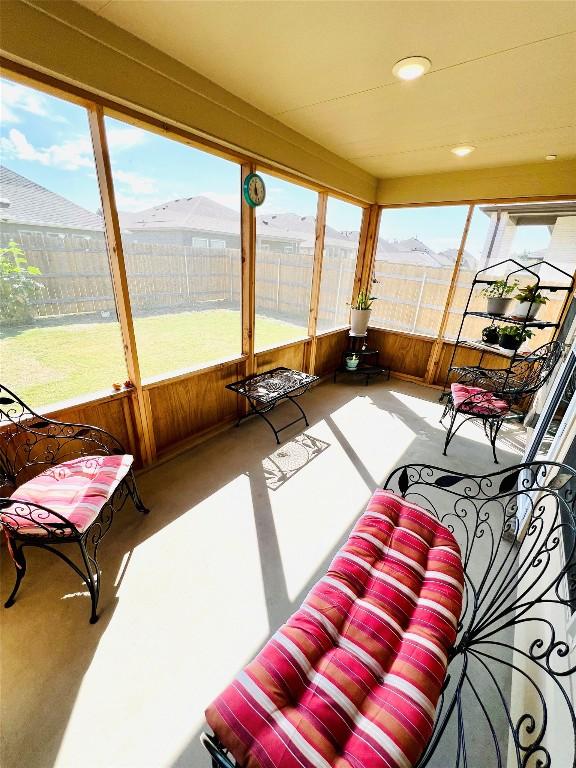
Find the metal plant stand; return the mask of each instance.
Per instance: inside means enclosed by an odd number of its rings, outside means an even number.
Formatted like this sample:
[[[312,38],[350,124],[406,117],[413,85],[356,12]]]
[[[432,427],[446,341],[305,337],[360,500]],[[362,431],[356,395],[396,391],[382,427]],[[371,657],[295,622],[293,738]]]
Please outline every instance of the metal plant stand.
[[[390,371],[389,367],[380,365],[378,361],[379,350],[375,348],[371,348],[367,346],[367,333],[362,336],[354,336],[350,332],[348,346],[346,350],[342,355],[342,363],[334,373],[333,379],[335,383],[339,374],[348,374],[354,376],[360,375],[365,377],[365,385],[367,386],[372,378],[385,376],[388,381],[390,377]],[[360,359],[356,368],[348,368],[346,364],[346,358],[354,354]]]
[[[465,324],[468,317],[485,318],[493,324],[502,323],[518,326],[522,333],[526,330],[558,329],[559,323],[536,319],[520,318],[509,315],[497,315],[482,311],[471,310],[470,306],[476,289],[480,286],[488,286],[494,283],[495,279],[488,278],[487,274],[506,264],[510,266],[504,280],[511,283],[517,277],[528,276],[538,291],[561,292],[567,293],[561,316],[570,297],[574,282],[573,276],[549,262],[541,261],[528,267],[513,259],[508,259],[478,271],[474,276],[453,349],[440,400],[450,396],[450,377],[460,369],[454,363],[460,349],[477,350],[479,354],[478,366],[481,366],[484,355],[488,353],[508,357],[510,361],[507,367],[500,369],[506,373],[513,372],[514,365],[519,361],[529,358],[514,350],[505,350],[497,345],[489,345],[485,343],[468,339],[464,335]],[[537,270],[543,267],[554,271],[565,285],[553,285],[542,283]]]
[[[246,398],[252,411],[239,416],[236,426],[239,426],[242,420],[253,414],[260,416],[268,425],[275,435],[277,444],[280,444],[279,433],[302,420],[309,426],[305,412],[296,399],[305,393],[313,383],[319,380],[318,376],[284,367],[278,367],[272,370],[250,376],[226,386],[226,388]],[[284,400],[289,400],[300,412],[300,416],[279,428],[275,427],[266,415],[275,408],[277,404]]]
[[[472,476],[441,468],[419,464],[400,467],[391,474],[384,486],[427,510],[453,532],[460,546],[465,572],[465,592],[457,639],[449,655],[447,675],[437,709],[433,733],[415,768],[565,768],[576,763],[576,718],[567,683],[576,670],[570,663],[568,642],[558,631],[576,609],[573,586],[576,575],[576,469],[551,462],[536,462],[516,466],[484,476]],[[215,737],[203,734],[202,740],[211,757],[213,768],[240,768]],[[562,725],[562,738],[550,738],[550,722]]]

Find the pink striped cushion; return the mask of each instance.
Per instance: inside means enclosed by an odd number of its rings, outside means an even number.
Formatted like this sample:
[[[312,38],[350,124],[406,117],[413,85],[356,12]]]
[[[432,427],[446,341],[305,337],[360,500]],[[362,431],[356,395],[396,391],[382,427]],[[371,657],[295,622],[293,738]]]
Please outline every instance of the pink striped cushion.
[[[481,415],[487,415],[504,413],[510,410],[509,404],[502,399],[498,398],[490,392],[478,387],[472,387],[457,383],[452,383],[451,389],[454,406],[460,410]]]
[[[463,571],[459,548],[450,532],[426,511],[387,491],[377,490],[346,543],[333,560],[327,575],[312,589],[301,608],[280,628],[258,655],[206,710],[207,723],[243,768],[408,768],[417,762],[431,734],[439,695],[445,678],[448,650],[455,641],[462,603]]]
[[[100,511],[131,467],[133,460],[132,455],[116,455],[112,456],[86,456],[62,463],[51,467],[21,486],[12,494],[11,498],[33,504],[40,504],[63,516],[75,525],[80,532],[85,531],[97,517]],[[22,533],[46,535],[46,531],[37,522],[43,525],[58,524],[62,525],[62,521],[54,515],[47,515],[40,510],[32,513],[32,519],[16,516],[9,507],[0,518],[11,528],[17,527]]]

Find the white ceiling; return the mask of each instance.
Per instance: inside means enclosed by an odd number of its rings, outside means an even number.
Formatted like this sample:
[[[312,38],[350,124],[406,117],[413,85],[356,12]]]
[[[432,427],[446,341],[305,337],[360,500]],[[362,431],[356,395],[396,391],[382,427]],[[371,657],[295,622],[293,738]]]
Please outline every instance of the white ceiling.
[[[527,1],[404,0],[367,2],[363,0],[287,2],[160,0],[81,0],[82,5],[173,57],[281,121],[376,176],[390,177],[539,161],[551,152],[563,158],[576,156],[576,2],[551,0]],[[390,73],[396,60],[416,53],[432,59],[432,71],[418,82],[400,83]],[[478,147],[468,158],[456,158],[448,149],[464,142]]]

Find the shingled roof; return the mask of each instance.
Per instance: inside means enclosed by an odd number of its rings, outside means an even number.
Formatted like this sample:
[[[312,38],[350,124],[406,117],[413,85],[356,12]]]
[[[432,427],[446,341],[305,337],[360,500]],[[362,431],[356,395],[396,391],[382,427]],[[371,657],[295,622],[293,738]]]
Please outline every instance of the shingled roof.
[[[4,166],[0,166],[0,222],[12,222],[21,224],[51,226],[80,230],[103,230],[103,222],[100,217],[65,198]]]

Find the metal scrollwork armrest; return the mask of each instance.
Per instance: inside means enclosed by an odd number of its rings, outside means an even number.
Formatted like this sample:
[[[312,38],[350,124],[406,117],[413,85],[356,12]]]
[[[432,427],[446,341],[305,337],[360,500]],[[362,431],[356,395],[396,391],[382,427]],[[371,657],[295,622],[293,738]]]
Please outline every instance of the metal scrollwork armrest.
[[[52,538],[80,537],[80,532],[72,522],[59,513],[45,506],[25,500],[4,497],[0,499],[0,525],[6,529],[7,533],[15,536],[32,535],[48,536]]]
[[[39,415],[30,408],[14,393],[0,385],[0,464],[3,472],[10,481],[19,485],[27,468],[34,467],[40,469],[74,459],[92,455],[114,455],[127,453],[121,443],[111,434],[102,428],[85,424],[60,421]]]

